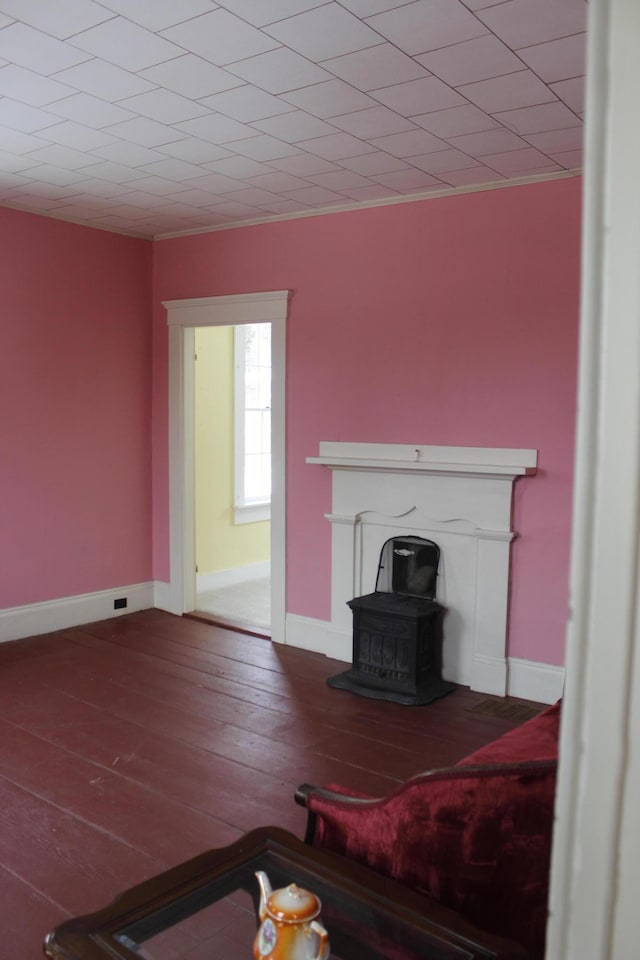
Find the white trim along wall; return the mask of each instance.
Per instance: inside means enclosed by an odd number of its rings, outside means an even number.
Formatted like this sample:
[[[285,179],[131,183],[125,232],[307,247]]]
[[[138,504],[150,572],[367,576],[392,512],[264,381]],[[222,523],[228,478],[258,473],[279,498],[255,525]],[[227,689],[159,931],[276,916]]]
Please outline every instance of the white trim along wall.
[[[546,960],[636,960],[640,942],[640,856],[640,484],[640,218],[640,115],[637,109],[637,92],[640,87],[640,4],[635,0],[592,0],[588,5],[585,204],[582,262],[578,416],[566,688],[563,713]]]
[[[271,516],[271,632],[273,641],[285,642],[286,581],[285,548],[286,523],[285,496],[286,326],[290,291],[284,290],[163,302],[169,329],[169,485],[170,581],[168,585],[158,585],[154,606],[179,615],[194,609],[196,592],[194,474],[194,329],[198,327],[270,322],[272,326],[272,493]]]

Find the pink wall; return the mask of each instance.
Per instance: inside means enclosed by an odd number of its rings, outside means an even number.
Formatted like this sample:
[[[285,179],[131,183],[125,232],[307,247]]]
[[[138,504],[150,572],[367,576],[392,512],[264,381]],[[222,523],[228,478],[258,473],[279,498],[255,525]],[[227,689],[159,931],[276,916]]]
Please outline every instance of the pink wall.
[[[316,454],[319,440],[331,440],[538,448],[539,475],[517,482],[515,525],[521,534],[514,551],[510,621],[510,655],[556,664],[563,663],[566,614],[574,433],[580,234],[580,180],[571,179],[226,231],[156,243],[154,266],[154,557],[156,578],[168,580],[167,411],[167,332],[162,300],[292,288],[287,349],[288,611],[326,620],[330,615],[330,528],[323,515],[330,509],[330,471],[305,464],[305,456]]]
[[[151,333],[150,308],[152,247],[150,243],[20,212],[0,208],[0,287],[3,304],[2,343],[0,350],[0,429],[2,466],[0,472],[0,609],[151,580],[151,497],[150,463]]]

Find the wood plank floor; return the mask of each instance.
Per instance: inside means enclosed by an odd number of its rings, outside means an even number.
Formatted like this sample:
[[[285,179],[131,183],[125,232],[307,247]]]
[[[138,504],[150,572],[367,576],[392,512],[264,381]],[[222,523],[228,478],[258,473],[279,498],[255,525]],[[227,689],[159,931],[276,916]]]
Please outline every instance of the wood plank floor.
[[[153,610],[0,646],[0,928],[12,960],[36,960],[46,932],[67,917],[92,911],[108,903],[118,892],[208,848],[224,846],[255,826],[276,824],[302,837],[306,815],[293,802],[294,789],[302,782],[339,783],[380,796],[402,781],[425,769],[451,764],[521,722],[521,716],[495,716],[477,708],[489,698],[463,688],[427,707],[406,707],[327,688],[325,680],[346,665],[313,654]],[[514,707],[543,707],[513,700]]]

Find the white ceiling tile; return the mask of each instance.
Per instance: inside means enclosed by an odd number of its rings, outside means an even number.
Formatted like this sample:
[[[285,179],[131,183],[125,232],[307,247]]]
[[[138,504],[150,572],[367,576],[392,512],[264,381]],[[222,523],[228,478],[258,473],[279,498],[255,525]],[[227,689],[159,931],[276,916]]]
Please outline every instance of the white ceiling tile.
[[[465,41],[488,33],[487,28],[457,0],[416,0],[418,1],[371,17],[366,21],[377,31],[408,54],[415,55]]]
[[[273,94],[284,93],[334,78],[329,73],[293,51],[283,47],[263,54],[230,64],[229,71]]]
[[[376,46],[327,61],[322,65],[328,70],[363,92],[405,81],[410,81],[427,76],[427,71],[410,57],[398,50],[391,43],[381,43]]]
[[[153,85],[145,80],[118,67],[99,59],[95,58],[57,74],[55,78],[82,92],[93,95],[109,102],[115,101],[153,89]]]
[[[465,85],[459,88],[460,92],[479,107],[489,113],[494,113],[547,102],[554,100],[554,93],[528,69],[518,73]]]
[[[428,70],[452,86],[458,86],[462,84],[486,79],[522,70],[522,61],[499,40],[492,35],[480,37],[425,54],[417,58]]]
[[[183,52],[181,48],[157,35],[121,17],[116,17],[98,26],[92,28],[76,35],[70,41],[72,45],[87,53],[92,54],[127,70],[135,71],[145,69],[164,61],[177,57]]]
[[[336,128],[317,118],[297,110],[282,115],[254,122],[252,126],[269,135],[285,141],[291,143],[332,134]]]
[[[484,184],[501,181],[506,178],[495,170],[482,166],[462,170],[442,172],[440,175],[441,179],[451,186],[456,187],[461,187],[469,185]]]
[[[437,136],[446,139],[450,137],[492,129],[499,127],[499,123],[475,106],[469,104],[467,105],[433,112],[419,116],[412,116],[412,122],[422,127]]]
[[[276,215],[281,215],[300,212],[304,211],[306,209],[304,204],[290,199],[283,199],[281,198],[269,205],[269,211]]]
[[[243,156],[258,160],[267,161],[290,156],[300,153],[299,148],[267,135],[260,135],[227,144],[227,148]]]
[[[0,68],[0,95],[9,97],[32,106],[44,106],[74,93],[73,88],[46,77],[13,64],[9,64]]]
[[[158,122],[170,124],[195,118],[207,114],[208,108],[192,101],[173,92],[162,89],[156,89],[143,94],[120,101],[120,105],[126,109]]]
[[[120,140],[112,144],[92,151],[93,157],[135,167],[165,159],[159,152],[128,141]]]
[[[16,173],[22,170],[27,170],[36,165],[29,155],[21,156],[0,149],[0,170],[4,172]]]
[[[558,101],[494,114],[495,118],[508,128],[521,135],[547,131],[557,129],[563,129],[573,126],[581,126],[581,120],[565,104]]]
[[[0,30],[0,57],[41,74],[48,75],[81,63],[87,59],[87,54],[73,48],[63,42],[22,23],[14,23]]]
[[[224,148],[194,137],[187,137],[183,140],[161,145],[158,149],[158,152],[184,160],[192,163],[201,164],[231,156],[230,152]]]
[[[211,162],[204,163],[203,166],[206,170],[226,176],[234,177],[241,180],[250,177],[255,177],[265,173],[268,168],[263,164],[250,158],[233,156],[226,159],[222,159]]]
[[[407,169],[409,166],[405,161],[380,151],[369,154],[341,159],[340,163],[344,167],[366,176],[370,176],[381,173],[393,172],[398,170]]]
[[[408,0],[341,0],[343,6],[344,6],[357,16],[362,17],[366,17],[402,6],[406,4]]]
[[[63,185],[78,183],[85,178],[87,170],[92,168],[86,167],[81,170],[68,170],[52,165],[42,164],[37,169],[37,178],[48,183]]]
[[[29,133],[49,127],[59,122],[59,118],[43,110],[23,104],[6,97],[0,100],[0,125],[9,126],[20,132]],[[5,147],[4,143],[0,139],[0,146]]]
[[[585,86],[583,78],[572,78],[554,83],[550,85],[551,90],[572,110],[581,114],[584,110]]]
[[[47,110],[59,117],[63,117],[94,128],[99,128],[131,118],[130,112],[103,100],[84,93],[75,93],[70,96],[49,105]]]
[[[260,27],[309,10],[319,5],[324,0],[271,0],[267,3],[262,0],[220,0],[220,6],[239,16],[255,26]]]
[[[200,208],[209,206],[215,198],[215,195],[209,191],[201,189],[192,189],[190,184],[184,184],[187,188],[178,195],[182,203],[189,204]],[[167,205],[167,198],[161,197],[155,197],[158,206]],[[146,206],[151,206],[147,202]]]
[[[223,143],[234,140],[251,137],[254,132],[251,128],[221,114],[210,113],[209,115],[177,124],[178,129],[190,135],[216,143]]]
[[[337,3],[331,2],[307,12],[294,16],[268,27],[266,32],[286,46],[315,61],[322,61],[381,43],[381,37],[373,30]]]
[[[546,83],[583,76],[585,72],[586,34],[573,35],[519,50],[519,55],[530,68]]]
[[[374,146],[395,156],[402,158],[414,156],[434,151],[445,149],[447,145],[424,129],[419,129],[407,133],[403,133],[375,139],[371,141]]]
[[[295,108],[289,103],[283,103],[282,100],[250,84],[244,84],[231,90],[208,97],[201,102],[209,108],[241,122],[249,122],[274,116],[291,111]]]
[[[337,160],[346,157],[373,152],[375,147],[353,137],[345,132],[333,135],[327,136],[300,143],[300,146],[312,153],[329,160]]]
[[[301,155],[276,159],[270,162],[270,165],[278,169],[296,176],[304,177],[317,173],[328,172],[332,170],[339,169],[337,165],[319,157],[308,154],[299,154]]]
[[[543,132],[527,135],[525,139],[528,143],[547,154],[573,150],[581,150],[583,146],[583,131],[581,127],[573,127],[568,129]]]
[[[194,189],[203,190],[215,195],[228,193],[237,190],[241,185],[238,180],[220,174],[212,173],[208,173],[197,179],[192,181],[187,185],[190,190]]]
[[[262,204],[266,204],[277,201],[278,197],[271,192],[257,188],[243,186],[243,188],[230,193],[225,196],[225,201],[232,202],[239,202],[253,205]]]
[[[64,0],[64,3],[54,3],[41,0],[2,0],[0,5],[4,13],[43,32],[61,40],[69,37],[78,32],[96,25],[110,18],[114,15],[102,5],[91,0]]]
[[[437,187],[442,187],[442,183],[436,178],[424,172],[413,168],[406,170],[377,175],[374,180],[402,193],[416,191],[421,191],[427,189],[432,186]]]
[[[144,165],[144,171],[150,175],[161,177],[171,180],[178,181],[187,181],[202,176],[204,172],[200,166],[183,161],[176,158],[165,158],[160,160]]]
[[[35,194],[17,194],[13,202],[21,209],[28,210],[34,210],[40,212],[50,212],[56,209],[60,204],[58,200],[33,193]]]
[[[235,201],[229,201],[215,205],[215,214],[224,214],[233,219],[248,219],[258,217],[260,213],[257,208],[252,206]]]
[[[147,192],[161,196],[167,196],[172,197],[183,192],[186,189],[182,183],[177,183],[161,177],[149,176],[136,179],[135,188],[144,192]]]
[[[86,176],[100,180],[105,180],[115,184],[122,184],[130,181],[142,179],[145,175],[139,171],[123,165],[109,161],[102,161],[94,164],[84,170]],[[104,193],[105,197],[111,194]]]
[[[587,4],[582,0],[507,0],[509,1],[480,11],[476,14],[492,31],[514,50],[581,32],[586,28]]]
[[[315,186],[292,192],[288,194],[291,199],[298,200],[313,207],[344,203],[344,198],[338,194],[318,186]]]
[[[118,137],[148,147],[152,147],[182,139],[184,135],[178,130],[171,127],[143,117],[135,117],[129,120],[108,127],[109,132]]]
[[[158,84],[189,98],[198,99],[241,85],[243,81],[205,60],[191,54],[186,54],[143,71],[139,74],[150,82],[147,89],[151,89],[151,84]]]
[[[88,151],[107,146],[115,142],[115,138],[108,133],[93,129],[71,121],[60,121],[57,117],[58,123],[42,132],[42,136],[51,141],[77,150]]]
[[[214,5],[208,0],[152,0],[100,0],[103,6],[150,30],[158,31],[210,11]],[[22,0],[14,0],[15,3]]]
[[[530,173],[534,170],[542,170],[555,165],[542,153],[532,147],[524,149],[486,156],[482,159],[486,165],[505,175],[521,175]]]
[[[231,63],[236,60],[252,57],[276,48],[279,43],[224,9],[217,9],[210,12],[163,31],[163,36],[190,51],[219,66]]]
[[[411,164],[416,167],[428,173],[439,176],[442,172],[464,169],[474,166],[480,165],[463,152],[456,149],[450,149],[448,150],[440,151],[422,156],[411,158]]]
[[[277,193],[303,188],[308,185],[303,179],[280,171],[272,171],[253,176],[247,182],[255,187]]]
[[[527,145],[521,138],[512,132],[503,128],[490,130],[449,138],[449,142],[458,149],[474,157],[480,157],[487,154],[493,154],[515,149],[524,149]]]
[[[573,150],[571,151],[563,151],[550,154],[551,157],[566,169],[577,169],[581,167],[583,163],[583,150]]]
[[[398,196],[397,192],[381,184],[372,184],[366,187],[346,188],[341,192],[347,197],[358,202],[364,202],[382,199],[389,197]]]
[[[376,101],[355,89],[341,80],[335,79],[283,94],[280,99],[298,107],[315,116],[326,119],[336,115],[375,106]]]
[[[371,93],[375,98],[391,109],[406,117],[412,116],[457,106],[463,106],[466,101],[460,94],[450,88],[437,77],[426,77],[421,79],[386,87]]]
[[[38,136],[22,132],[15,129],[0,125],[0,148],[6,151],[16,154],[23,154],[47,145],[49,141]]]
[[[128,185],[124,186],[113,178],[109,180],[95,178],[92,172],[90,177],[84,180],[78,185],[77,192],[83,202],[99,204],[103,198],[108,198],[121,195],[131,189]],[[95,171],[95,167],[91,167],[91,171]]]
[[[395,133],[405,132],[416,128],[412,122],[383,106],[378,106],[372,108],[332,118],[332,123],[337,127],[357,137],[364,139],[370,139]]]
[[[352,188],[371,185],[369,180],[361,175],[353,171],[347,170],[341,170],[339,171],[315,175],[309,178],[317,185],[333,190],[339,191],[345,188]]]
[[[127,200],[136,205],[142,206],[148,209],[157,209],[166,206],[167,201],[164,197],[156,195],[140,190],[134,190],[126,193]],[[179,195],[184,202],[189,202],[188,195],[190,191],[181,191]]]
[[[50,144],[27,155],[34,164],[39,163],[49,164],[70,170],[76,170],[94,163],[96,158],[90,154],[57,144]]]
[[[22,189],[26,189],[29,185],[31,181],[17,173],[5,172],[0,171],[0,197],[6,198],[11,196],[12,191]]]

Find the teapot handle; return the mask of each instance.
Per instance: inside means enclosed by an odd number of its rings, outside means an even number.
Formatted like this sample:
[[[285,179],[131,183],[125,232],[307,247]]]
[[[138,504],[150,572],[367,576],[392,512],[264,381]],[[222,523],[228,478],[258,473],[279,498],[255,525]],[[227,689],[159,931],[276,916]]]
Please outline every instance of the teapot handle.
[[[328,934],[325,928],[320,923],[314,920],[309,925],[310,929],[318,938],[318,945],[316,954],[314,960],[326,960],[329,956],[329,943]]]

